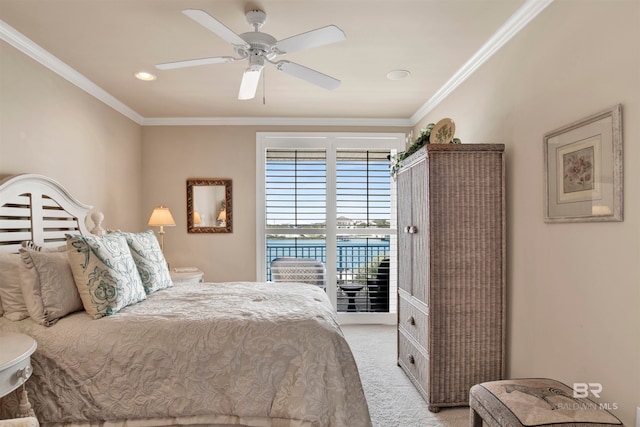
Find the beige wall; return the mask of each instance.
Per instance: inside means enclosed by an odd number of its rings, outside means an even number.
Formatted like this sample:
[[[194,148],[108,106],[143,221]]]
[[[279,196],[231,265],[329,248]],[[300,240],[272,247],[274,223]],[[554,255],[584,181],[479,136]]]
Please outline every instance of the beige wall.
[[[128,229],[139,226],[141,183],[141,127],[21,53],[4,42],[0,43],[0,175],[10,175],[23,173],[36,173],[46,175],[60,182],[79,200],[103,211],[110,227]]]
[[[572,382],[601,382],[604,387],[601,401],[620,405],[615,412],[628,426],[633,425],[635,407],[640,404],[640,197],[637,187],[640,171],[633,163],[640,155],[640,58],[640,3],[636,0],[557,0],[416,127],[416,132],[427,122],[450,116],[456,120],[458,136],[465,142],[499,142],[507,144],[509,249],[508,272],[509,293],[508,352],[510,376],[546,376]],[[179,225],[166,230],[166,254],[172,266],[196,265],[204,269],[208,280],[255,280],[255,132],[260,131],[372,131],[367,129],[198,126],[190,127],[140,127],[0,41],[0,175],[31,172],[48,175],[63,183],[78,199],[105,211],[107,226],[135,231],[144,229],[152,207],[162,203],[170,207]],[[623,223],[577,224],[547,224],[543,222],[542,134],[618,103],[623,103],[625,167],[625,219]],[[232,178],[233,182],[234,234],[223,235],[191,235],[186,233],[186,179],[192,177]],[[383,132],[397,132],[405,129],[379,129]]]
[[[178,226],[165,228],[165,254],[171,266],[197,266],[203,270],[207,281],[256,281],[256,132],[373,132],[408,132],[406,128],[330,128],[255,126],[158,126],[143,128],[143,213],[145,223],[155,206],[163,204],[169,207]],[[232,180],[233,192],[233,234],[188,234],[186,222],[186,182],[187,178],[223,178]]]
[[[492,142],[506,144],[508,191],[508,295],[509,304],[508,372],[511,377],[539,376],[557,378],[571,385],[575,382],[600,382],[604,386],[601,402],[618,403],[619,409],[615,413],[629,426],[635,425],[635,408],[640,405],[640,193],[638,189],[640,170],[636,164],[640,156],[640,1],[559,1],[552,4],[486,64],[415,127],[414,134],[427,123],[451,116],[456,122],[456,135],[467,143]],[[545,133],[618,104],[623,104],[624,186],[624,223],[547,224],[543,223],[543,137]]]

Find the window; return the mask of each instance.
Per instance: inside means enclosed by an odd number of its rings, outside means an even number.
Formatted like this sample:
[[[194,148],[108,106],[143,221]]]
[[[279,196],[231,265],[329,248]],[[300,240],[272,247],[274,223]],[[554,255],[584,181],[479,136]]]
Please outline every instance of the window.
[[[257,238],[258,280],[271,280],[270,262],[277,258],[310,258],[321,261],[326,266],[325,289],[336,310],[343,316],[353,316],[354,311],[363,322],[375,315],[375,321],[381,321],[380,316],[386,315],[391,324],[394,320],[396,293],[396,229],[395,184],[390,177],[388,156],[404,148],[404,134],[379,134],[257,133]]]

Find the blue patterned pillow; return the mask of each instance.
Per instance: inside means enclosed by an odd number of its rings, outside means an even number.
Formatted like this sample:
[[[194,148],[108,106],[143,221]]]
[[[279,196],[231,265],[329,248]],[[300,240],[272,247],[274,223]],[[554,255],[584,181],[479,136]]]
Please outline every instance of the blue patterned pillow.
[[[125,237],[139,273],[144,287],[147,294],[150,294],[158,290],[173,286],[171,277],[168,266],[160,247],[159,243],[152,230],[140,233],[114,232]]]
[[[67,252],[75,282],[85,310],[95,319],[115,314],[124,307],[146,299],[146,294],[125,238],[119,235],[92,236],[78,235],[67,235]]]

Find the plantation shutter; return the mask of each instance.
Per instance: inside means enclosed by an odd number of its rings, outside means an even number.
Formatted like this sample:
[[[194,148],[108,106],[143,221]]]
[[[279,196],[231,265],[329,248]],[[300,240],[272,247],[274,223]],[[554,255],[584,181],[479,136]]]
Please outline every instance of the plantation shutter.
[[[338,150],[336,154],[336,201],[338,221],[336,226],[340,229],[347,228],[389,228],[391,217],[391,181],[389,171],[389,150],[363,150],[352,149],[348,150]]]
[[[321,149],[287,150],[269,149],[266,153],[266,188],[265,192],[266,212],[265,219],[267,228],[326,228],[326,213],[327,193],[326,186],[327,176],[326,151]]]

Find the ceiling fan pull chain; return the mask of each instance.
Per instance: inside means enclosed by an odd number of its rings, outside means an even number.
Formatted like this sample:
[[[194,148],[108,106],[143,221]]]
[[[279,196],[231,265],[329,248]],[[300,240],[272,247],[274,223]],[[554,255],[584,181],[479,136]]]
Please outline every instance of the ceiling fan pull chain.
[[[263,105],[266,105],[266,68],[263,72]]]

